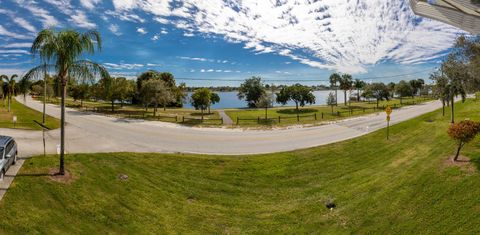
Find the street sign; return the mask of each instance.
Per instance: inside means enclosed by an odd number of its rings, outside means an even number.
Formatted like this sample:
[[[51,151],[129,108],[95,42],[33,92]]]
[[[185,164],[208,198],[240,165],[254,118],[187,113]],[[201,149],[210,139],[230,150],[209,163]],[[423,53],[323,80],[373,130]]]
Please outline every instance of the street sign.
[[[387,116],[391,116],[390,115],[392,112],[392,108],[390,106],[387,106],[386,110],[385,108],[385,111],[387,115]]]

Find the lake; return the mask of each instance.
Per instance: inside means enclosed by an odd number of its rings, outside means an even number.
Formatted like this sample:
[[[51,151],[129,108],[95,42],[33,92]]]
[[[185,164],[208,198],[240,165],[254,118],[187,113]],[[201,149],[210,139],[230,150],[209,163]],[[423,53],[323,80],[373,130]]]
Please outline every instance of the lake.
[[[247,107],[247,103],[243,100],[239,100],[237,97],[238,92],[216,92],[220,97],[220,102],[212,106],[212,108],[220,109],[229,108],[243,108]],[[335,91],[313,91],[316,98],[316,103],[313,105],[326,105],[326,101],[329,93]],[[184,105],[185,108],[193,108],[190,102],[190,99],[192,92],[187,92],[188,96],[187,100]],[[338,90],[338,103],[344,103],[344,95],[342,90]],[[286,106],[295,106],[295,102],[289,102]],[[283,105],[275,103],[274,106],[281,106]]]

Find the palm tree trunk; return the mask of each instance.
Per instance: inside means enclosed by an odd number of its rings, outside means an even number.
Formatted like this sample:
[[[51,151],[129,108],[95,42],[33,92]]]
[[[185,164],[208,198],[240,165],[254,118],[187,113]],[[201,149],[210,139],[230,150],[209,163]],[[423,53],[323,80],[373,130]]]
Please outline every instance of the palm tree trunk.
[[[61,97],[61,133],[60,154],[60,165],[59,174],[64,176],[65,172],[64,160],[65,144],[65,108],[66,88],[66,84],[67,82],[65,77],[61,76],[61,83],[62,88]]]
[[[344,105],[347,106],[347,92],[348,91],[344,90]]]
[[[11,110],[11,95],[13,94],[9,93],[8,98],[8,112],[12,111]]]
[[[265,120],[267,120],[268,116],[268,104],[265,108]]]
[[[111,111],[114,112],[114,101],[112,98],[111,103]]]
[[[46,119],[45,121],[46,116],[45,111],[46,113],[46,96],[47,96],[46,92],[47,94],[46,90],[47,92],[46,85],[46,78],[44,78],[44,87],[43,102],[43,109],[42,120],[42,124],[45,124]]]
[[[360,102],[360,92],[359,94],[360,90],[361,89],[357,89],[357,102]]]

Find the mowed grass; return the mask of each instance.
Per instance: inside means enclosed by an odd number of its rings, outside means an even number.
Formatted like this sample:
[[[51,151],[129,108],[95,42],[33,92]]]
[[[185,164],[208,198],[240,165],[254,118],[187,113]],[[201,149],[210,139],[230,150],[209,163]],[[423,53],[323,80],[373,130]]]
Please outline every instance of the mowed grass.
[[[150,154],[122,153],[69,155],[66,159],[67,169],[73,174],[74,182],[58,183],[43,175],[58,165],[56,156],[37,157],[27,160],[0,205],[0,233],[22,234],[35,233],[74,234],[82,233],[157,234],[173,233],[204,234],[348,234],[480,234],[480,176],[477,169],[480,161],[480,139],[466,146],[464,153],[474,161],[473,171],[446,165],[446,159],[454,153],[455,145],[447,136],[449,117],[442,117],[440,110],[391,127],[391,138],[387,142],[384,129],[349,141],[303,150],[265,155],[245,156],[213,156],[173,154]],[[468,118],[480,121],[480,103],[471,100],[457,106],[457,120]],[[325,203],[332,199],[337,207],[332,210],[326,209]],[[128,175],[128,179],[123,181],[118,178],[122,174]]]
[[[175,108],[169,107],[165,110],[161,107],[158,108],[154,117],[153,107],[150,107],[146,112],[144,107],[137,105],[124,104],[123,106],[119,104],[114,104],[114,111],[112,111],[110,102],[97,101],[99,102],[91,101],[75,101],[71,98],[66,98],[66,107],[74,108],[85,111],[92,111],[121,118],[135,118],[156,121],[160,121],[178,123],[195,126],[200,125],[218,125],[222,124],[220,116],[214,109],[209,114],[206,110],[204,113],[204,121],[201,123],[201,111],[199,110],[183,108]],[[58,105],[60,104],[60,98],[51,98],[46,102]],[[36,100],[41,100],[43,97],[37,97]]]
[[[399,99],[393,99],[388,101],[379,101],[379,108],[376,108],[376,102],[353,102],[349,105],[345,106],[344,103],[340,103],[336,106],[333,107],[333,112],[331,106],[320,106],[316,105],[310,106],[300,107],[298,112],[299,116],[299,120],[297,120],[297,110],[293,107],[281,107],[269,108],[267,111],[267,116],[270,120],[265,121],[265,109],[226,109],[226,114],[236,123],[239,118],[238,124],[244,126],[273,125],[309,124],[342,119],[378,112],[382,112],[384,111],[383,107],[388,105],[392,107],[392,108],[401,106]],[[429,101],[432,99],[428,97],[415,97],[413,98],[404,98],[402,101],[404,105]],[[281,117],[279,123],[278,119],[279,115]],[[315,113],[317,118],[315,121]],[[258,122],[258,118],[260,118],[260,122]]]
[[[43,128],[35,123],[35,120],[42,124],[42,113],[35,110],[29,108],[12,98],[11,106],[11,110],[12,111],[8,112],[8,102],[1,101],[0,106],[0,128],[14,128],[23,129],[40,130]],[[55,129],[60,127],[60,123],[59,120],[47,115],[46,120],[45,126],[51,129]],[[13,120],[13,116],[17,116],[17,121],[14,126]]]

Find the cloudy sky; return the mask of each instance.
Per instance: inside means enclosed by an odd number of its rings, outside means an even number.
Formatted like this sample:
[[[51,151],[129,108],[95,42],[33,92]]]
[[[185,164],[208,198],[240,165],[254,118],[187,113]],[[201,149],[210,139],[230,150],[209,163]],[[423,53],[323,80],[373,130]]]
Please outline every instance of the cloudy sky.
[[[133,77],[148,69],[171,72],[188,85],[238,85],[237,80],[257,75],[269,80],[291,81],[295,80],[310,84],[318,83],[328,79],[329,74],[335,71],[350,73],[355,77],[368,81],[397,81],[401,79],[427,78],[449,50],[456,36],[463,32],[444,24],[415,16],[409,7],[408,0],[261,0],[104,0],[0,0],[0,74],[23,73],[38,62],[28,53],[31,42],[38,31],[45,28],[89,30],[98,30],[103,38],[103,51],[89,58],[103,64],[115,75]]]

